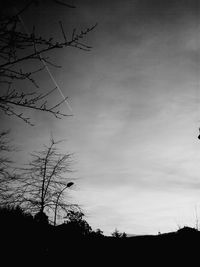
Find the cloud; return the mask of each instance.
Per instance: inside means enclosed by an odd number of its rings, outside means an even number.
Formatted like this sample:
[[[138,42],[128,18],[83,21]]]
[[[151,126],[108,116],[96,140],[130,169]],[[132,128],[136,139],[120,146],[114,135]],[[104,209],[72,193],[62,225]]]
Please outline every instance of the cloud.
[[[97,21],[99,25],[88,37],[94,47],[90,53],[74,50],[68,50],[58,54],[57,60],[64,68],[54,71],[55,78],[65,94],[70,96],[74,117],[65,120],[56,121],[44,115],[32,115],[42,124],[37,128],[23,130],[27,138],[21,136],[21,125],[15,125],[15,131],[16,139],[26,146],[30,152],[46,140],[48,133],[52,131],[57,139],[68,139],[62,149],[68,151],[74,151],[77,159],[76,174],[80,179],[78,183],[79,189],[74,199],[84,205],[89,214],[89,219],[92,224],[110,231],[119,226],[121,231],[137,232],[146,231],[150,233],[159,229],[154,221],[158,221],[163,228],[169,229],[174,223],[172,218],[180,208],[184,210],[184,204],[198,201],[199,188],[198,175],[200,170],[198,164],[200,157],[197,136],[198,125],[197,120],[198,115],[196,94],[198,82],[197,67],[199,56],[199,48],[197,44],[196,12],[195,1],[181,1],[136,0],[132,1],[77,1],[77,9],[62,22],[68,27],[74,24],[79,25],[90,25]],[[40,81],[44,86],[49,84],[47,77]],[[54,11],[50,7],[48,11],[53,17]],[[39,22],[43,21],[41,14]],[[48,24],[43,27],[47,28]]]

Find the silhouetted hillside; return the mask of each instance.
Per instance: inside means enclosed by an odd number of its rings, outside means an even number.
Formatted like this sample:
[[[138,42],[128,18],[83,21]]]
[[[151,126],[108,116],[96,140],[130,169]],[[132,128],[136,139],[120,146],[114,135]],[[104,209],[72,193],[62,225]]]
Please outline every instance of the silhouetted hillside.
[[[132,261],[131,266],[142,266],[136,265],[136,261],[141,263],[148,263],[152,262],[161,266],[165,263],[172,267],[175,262],[179,263],[190,261],[190,265],[193,260],[198,259],[198,245],[200,241],[200,232],[193,228],[188,227],[184,227],[176,232],[156,235],[152,235],[136,236],[124,238],[118,238],[111,236],[104,236],[101,231],[94,232],[89,230],[85,231],[80,230],[77,225],[69,224],[63,224],[55,227],[50,225],[39,222],[31,215],[23,212],[20,208],[4,208],[0,209],[0,229],[2,252],[3,257],[6,257],[8,263],[14,259],[16,261],[22,259],[31,259],[31,262],[40,260],[49,263],[55,260],[67,266],[68,262],[74,265],[86,264],[92,266],[99,264],[102,266],[109,264],[120,264],[127,267]]]

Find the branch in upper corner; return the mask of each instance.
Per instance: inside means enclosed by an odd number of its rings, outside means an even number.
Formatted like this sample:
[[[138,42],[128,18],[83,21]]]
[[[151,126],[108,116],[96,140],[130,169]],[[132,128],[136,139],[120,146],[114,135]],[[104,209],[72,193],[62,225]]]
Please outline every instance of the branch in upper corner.
[[[67,116],[72,116],[58,110],[67,99],[62,93],[63,100],[51,106],[48,103],[47,98],[57,89],[59,89],[58,86],[49,70],[47,65],[55,67],[61,67],[54,64],[49,56],[48,57],[50,51],[55,51],[58,49],[63,49],[68,47],[72,47],[86,51],[90,51],[92,47],[86,44],[82,41],[97,25],[92,26],[78,32],[74,29],[70,37],[67,40],[67,34],[61,21],[59,23],[63,39],[62,41],[58,41],[51,38],[45,38],[36,34],[35,28],[34,26],[31,33],[21,31],[24,26],[21,16],[36,1],[29,1],[27,5],[11,17],[0,14],[0,83],[4,89],[9,88],[5,93],[1,89],[0,100],[0,111],[7,115],[16,117],[31,125],[34,125],[26,114],[26,109],[31,109],[49,113],[57,118],[61,118]],[[56,86],[53,90],[49,90],[47,94],[41,94],[33,92],[27,93],[25,89],[20,92],[17,89],[14,85],[15,89],[11,90],[15,81],[21,81],[22,83],[26,80],[37,89],[39,88],[39,84],[36,78],[36,75],[45,69],[47,69],[50,77]],[[67,7],[74,8],[74,6],[59,0],[51,0],[56,3]],[[31,71],[24,67],[23,63],[29,63],[25,66],[31,66]],[[22,109],[22,112],[18,112],[18,108]]]
[[[34,125],[30,120],[30,118],[25,116],[23,112],[17,112],[15,108],[16,107],[41,111],[49,113],[60,119],[67,116],[73,116],[71,115],[62,113],[57,109],[66,101],[67,97],[53,106],[49,107],[46,98],[54,92],[57,88],[54,88],[47,93],[45,94],[36,94],[35,92],[25,94],[23,93],[19,93],[15,90],[9,91],[9,89],[5,95],[0,97],[0,108],[6,115],[10,116],[14,116],[19,118],[30,125]]]

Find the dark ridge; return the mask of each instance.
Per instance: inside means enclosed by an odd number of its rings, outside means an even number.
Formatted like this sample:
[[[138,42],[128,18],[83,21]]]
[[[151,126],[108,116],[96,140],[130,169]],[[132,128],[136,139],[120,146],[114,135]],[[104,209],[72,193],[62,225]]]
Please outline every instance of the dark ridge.
[[[8,266],[13,260],[15,263],[23,261],[28,266],[33,263],[44,263],[44,265],[57,261],[56,266],[60,264],[66,266],[70,263],[76,266],[84,265],[94,266],[98,265],[102,266],[120,264],[124,266],[129,266],[130,262],[135,266],[140,266],[143,264],[151,263],[162,266],[166,263],[171,266],[176,263],[182,263],[191,262],[188,266],[192,266],[192,261],[198,259],[198,245],[200,241],[200,232],[196,229],[185,226],[177,231],[173,232],[155,235],[149,235],[126,237],[124,234],[118,237],[112,236],[104,236],[101,230],[96,231],[92,231],[85,222],[88,230],[78,228],[77,224],[74,225],[65,223],[58,226],[53,226],[48,223],[43,223],[37,220],[31,215],[23,212],[23,209],[18,208],[0,208],[0,223],[1,251],[2,259],[6,260]],[[134,265],[135,261],[140,262],[140,265]]]

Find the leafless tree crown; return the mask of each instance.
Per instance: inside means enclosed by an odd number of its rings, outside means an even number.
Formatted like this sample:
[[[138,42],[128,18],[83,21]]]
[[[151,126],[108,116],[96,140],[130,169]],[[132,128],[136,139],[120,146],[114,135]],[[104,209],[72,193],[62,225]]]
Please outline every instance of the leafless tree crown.
[[[71,167],[72,163],[72,154],[63,154],[59,152],[57,147],[58,143],[51,139],[49,145],[44,147],[44,150],[38,152],[32,153],[32,159],[27,168],[23,169],[20,176],[18,180],[18,186],[14,193],[15,197],[13,200],[16,204],[21,205],[24,209],[35,213],[39,212],[44,213],[55,214],[55,216],[59,216],[59,213],[68,211],[70,209],[75,209],[79,207],[73,204],[69,204],[66,199],[66,192],[69,187],[73,185],[73,178],[68,176],[72,173]]]
[[[10,130],[0,131],[0,205],[7,203],[8,194],[9,196],[12,187],[11,185],[14,180],[15,180],[15,176],[13,172],[12,161],[9,156],[14,150],[15,152],[15,147],[11,145],[10,139],[9,136]]]
[[[21,15],[36,1],[30,1],[24,8],[12,16],[8,16],[1,11],[0,14],[0,85],[2,89],[0,95],[0,110],[3,111],[6,115],[18,117],[27,123],[33,125],[30,119],[26,114],[25,110],[30,109],[47,112],[58,118],[60,118],[71,115],[64,113],[59,110],[60,106],[67,100],[67,97],[63,97],[63,100],[53,105],[50,105],[47,98],[57,89],[57,85],[46,93],[38,93],[39,86],[36,80],[35,75],[44,69],[48,69],[48,65],[56,66],[49,58],[48,52],[53,50],[62,49],[68,47],[72,47],[86,51],[90,51],[91,47],[82,41],[86,36],[90,32],[97,26],[95,25],[79,32],[74,29],[68,38],[62,23],[60,20],[59,26],[63,41],[57,41],[52,38],[47,39],[41,36],[38,36],[34,27],[33,28],[30,33],[26,31],[22,31],[22,20]],[[19,81],[27,81],[35,87],[35,91],[26,90],[25,88],[16,88],[14,82]],[[74,6],[64,2],[65,1],[53,1],[58,4],[73,8]],[[33,67],[28,72],[23,65],[28,63]]]

